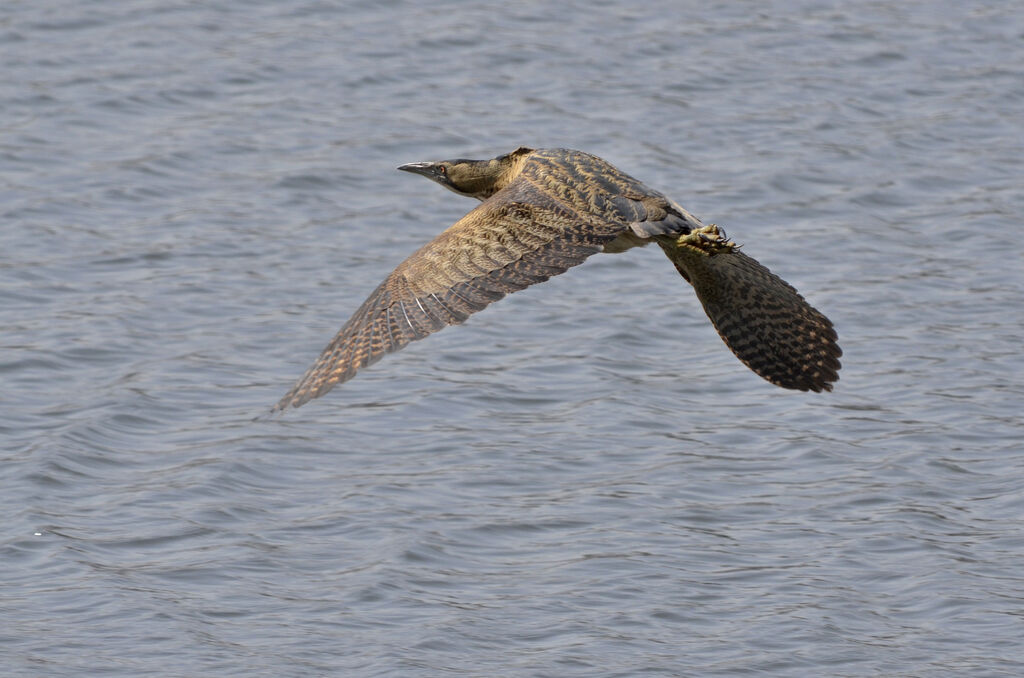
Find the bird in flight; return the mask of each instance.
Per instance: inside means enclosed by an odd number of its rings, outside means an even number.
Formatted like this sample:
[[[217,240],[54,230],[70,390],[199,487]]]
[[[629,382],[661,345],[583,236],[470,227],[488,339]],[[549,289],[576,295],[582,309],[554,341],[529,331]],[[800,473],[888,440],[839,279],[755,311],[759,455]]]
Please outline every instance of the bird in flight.
[[[294,387],[272,408],[275,412],[298,406],[324,394],[384,356],[449,325],[461,324],[468,316],[509,294],[564,272],[597,252],[616,253],[655,242],[690,284],[724,342],[748,368],[776,386],[804,391],[830,391],[838,377],[840,350],[832,323],[787,283],[742,251],[714,224],[706,225],[682,207],[596,156],[575,150],[522,148],[489,160],[458,159],[406,164],[397,169],[420,174],[461,195],[476,198],[481,204],[401,263],[365,300]]]

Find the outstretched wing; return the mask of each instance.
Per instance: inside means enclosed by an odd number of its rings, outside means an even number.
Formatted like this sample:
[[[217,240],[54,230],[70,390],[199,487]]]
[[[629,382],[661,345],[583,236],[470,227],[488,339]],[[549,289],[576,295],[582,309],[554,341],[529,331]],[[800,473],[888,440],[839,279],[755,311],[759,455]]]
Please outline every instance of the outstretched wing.
[[[679,271],[693,286],[708,316],[724,341],[739,359],[765,380],[782,387],[805,391],[832,391],[832,382],[837,381],[842,352],[837,343],[837,335],[830,320],[810,305],[794,288],[751,257],[736,251],[709,256],[686,247],[658,242]]]
[[[545,280],[583,262],[621,232],[626,224],[597,221],[595,217],[584,217],[544,195],[527,181],[517,181],[487,200],[399,265],[369,297],[334,337],[311,368],[275,407],[274,411],[299,406],[351,378],[360,369],[409,344],[447,326],[461,323],[469,316],[508,294]]]

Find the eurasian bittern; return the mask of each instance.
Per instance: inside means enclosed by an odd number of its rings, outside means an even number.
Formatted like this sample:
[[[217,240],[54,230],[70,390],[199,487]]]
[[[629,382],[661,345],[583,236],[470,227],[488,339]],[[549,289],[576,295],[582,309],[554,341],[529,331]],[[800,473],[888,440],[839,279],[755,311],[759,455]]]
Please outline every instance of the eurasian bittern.
[[[742,362],[767,381],[782,387],[806,391],[830,391],[839,374],[841,352],[832,323],[783,280],[742,252],[714,224],[707,226],[676,203],[595,156],[575,150],[559,149],[535,150],[524,147],[490,160],[452,160],[406,164],[397,169],[424,175],[457,193],[479,199],[483,203],[401,263],[350,318],[298,382],[273,409],[296,407],[324,393],[386,355],[449,325],[456,324],[508,294],[562,273],[598,252],[615,253],[656,242],[691,285],[723,340]]]

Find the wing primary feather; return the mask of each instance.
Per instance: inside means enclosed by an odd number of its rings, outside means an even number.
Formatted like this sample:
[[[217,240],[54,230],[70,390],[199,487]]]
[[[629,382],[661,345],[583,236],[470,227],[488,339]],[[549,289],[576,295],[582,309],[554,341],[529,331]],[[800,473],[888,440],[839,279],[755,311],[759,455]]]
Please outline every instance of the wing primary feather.
[[[468,313],[472,313],[483,309],[487,304],[486,302],[482,302],[471,300],[461,293],[459,285],[453,285],[448,291],[449,293],[462,300],[466,305],[469,310]]]
[[[406,322],[415,335],[416,333],[416,329],[413,324],[411,320],[405,307],[404,300],[399,299],[398,303],[401,309]]]
[[[387,328],[391,350],[396,350],[398,347],[395,341],[391,325],[391,306],[389,305],[385,307],[385,316],[384,321]]]
[[[468,314],[451,308],[451,307],[434,293],[431,293],[431,296],[440,307],[448,313],[452,320],[452,324],[457,324],[463,322],[468,316]]]

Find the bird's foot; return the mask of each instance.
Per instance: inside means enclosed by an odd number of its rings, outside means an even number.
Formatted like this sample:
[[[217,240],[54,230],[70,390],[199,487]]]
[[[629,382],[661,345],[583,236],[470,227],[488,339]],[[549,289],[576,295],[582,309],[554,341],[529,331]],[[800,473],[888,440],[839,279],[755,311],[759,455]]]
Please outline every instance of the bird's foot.
[[[678,238],[676,242],[678,247],[686,247],[697,251],[707,256],[714,256],[720,254],[732,252],[739,247],[735,242],[728,240],[725,231],[713,224],[693,230],[689,233]]]

